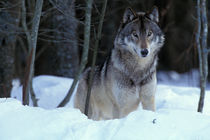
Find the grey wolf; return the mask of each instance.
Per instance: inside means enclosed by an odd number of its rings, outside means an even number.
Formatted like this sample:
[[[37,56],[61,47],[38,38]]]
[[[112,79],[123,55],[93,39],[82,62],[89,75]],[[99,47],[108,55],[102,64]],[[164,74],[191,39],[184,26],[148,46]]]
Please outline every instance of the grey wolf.
[[[124,117],[134,110],[136,110],[141,102],[143,109],[155,111],[155,95],[157,82],[156,77],[156,69],[158,57],[157,55],[164,42],[164,35],[159,26],[158,27],[159,17],[158,10],[155,6],[150,12],[134,12],[131,8],[127,8],[124,13],[123,17],[122,22],[119,28],[114,42],[114,46],[109,56],[101,67],[96,67],[95,72],[90,99],[90,103],[89,108],[88,117],[94,120],[104,120],[109,119],[120,118]],[[85,103],[88,86],[89,77],[91,69],[89,67],[82,75],[79,83],[76,95],[74,101],[74,107],[80,109],[81,112],[84,113],[85,107]]]

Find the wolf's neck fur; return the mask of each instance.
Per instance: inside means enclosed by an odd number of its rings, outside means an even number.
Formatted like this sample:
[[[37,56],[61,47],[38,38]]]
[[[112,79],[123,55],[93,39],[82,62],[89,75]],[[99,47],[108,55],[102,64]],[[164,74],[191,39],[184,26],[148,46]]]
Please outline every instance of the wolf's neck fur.
[[[127,77],[134,81],[135,84],[141,84],[145,79],[150,77],[156,70],[157,60],[157,52],[150,52],[150,55],[144,58],[140,58],[139,56],[128,51],[123,49],[115,48],[114,48],[112,52],[111,60],[114,66],[114,68],[122,73]]]

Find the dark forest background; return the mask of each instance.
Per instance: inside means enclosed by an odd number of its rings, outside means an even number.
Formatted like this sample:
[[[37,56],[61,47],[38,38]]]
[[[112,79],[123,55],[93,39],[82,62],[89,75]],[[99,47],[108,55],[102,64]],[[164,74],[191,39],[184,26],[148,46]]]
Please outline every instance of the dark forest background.
[[[165,34],[166,42],[159,55],[159,61],[158,70],[173,70],[181,73],[186,72],[194,68],[198,68],[198,55],[195,40],[195,35],[197,30],[196,19],[196,0],[108,0],[107,10],[105,15],[102,33],[102,40],[100,40],[98,53],[97,64],[102,63],[113,47],[113,41],[122,18],[123,13],[126,8],[130,7],[137,11],[148,11],[155,5],[159,8],[160,18],[160,26]],[[35,63],[34,75],[53,75],[73,78],[78,70],[81,58],[83,40],[86,0],[44,0],[39,28],[37,44]],[[0,97],[9,97],[12,85],[12,79],[17,78],[23,82],[28,56],[30,51],[29,42],[27,42],[27,32],[30,32],[35,8],[35,0],[25,0],[25,15],[22,6],[22,0],[0,0]],[[91,33],[91,37],[89,54],[87,67],[91,65],[93,50],[93,45],[95,41],[95,35],[98,24],[103,1],[99,0],[94,0],[92,12]],[[207,8],[210,9],[210,6],[209,2]],[[24,18],[26,22],[26,27],[24,24]],[[210,19],[210,15],[208,14],[208,19]]]

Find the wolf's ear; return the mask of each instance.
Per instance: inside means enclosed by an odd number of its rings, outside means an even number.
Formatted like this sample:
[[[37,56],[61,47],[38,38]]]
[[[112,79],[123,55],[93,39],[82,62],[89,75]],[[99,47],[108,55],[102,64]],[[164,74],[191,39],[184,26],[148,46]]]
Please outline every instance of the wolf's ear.
[[[127,8],[124,13],[123,18],[123,23],[126,23],[132,21],[136,16],[135,12],[130,8]]]
[[[159,16],[158,9],[155,5],[152,10],[148,13],[148,17],[152,20],[158,23],[159,21]]]

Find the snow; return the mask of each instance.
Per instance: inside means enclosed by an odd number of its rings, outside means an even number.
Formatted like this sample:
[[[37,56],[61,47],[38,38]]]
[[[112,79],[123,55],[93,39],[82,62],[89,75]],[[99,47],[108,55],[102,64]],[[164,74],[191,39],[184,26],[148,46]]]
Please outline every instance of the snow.
[[[61,101],[66,95],[73,81],[72,79],[54,76],[50,76],[44,75],[43,76],[39,76],[34,78],[33,81],[33,88],[37,98],[39,99],[38,102],[38,106],[47,109],[51,109],[56,108]],[[22,99],[22,86],[20,86],[20,84],[18,80],[14,80],[13,83],[13,87],[11,92],[11,96],[21,101]],[[66,105],[69,106],[73,107],[73,101]],[[30,106],[34,106],[32,104],[32,100],[30,98]],[[74,87],[77,88],[77,87],[78,86]]]
[[[210,124],[210,91],[207,91],[205,101],[203,114],[196,112],[199,96],[199,89],[194,87],[181,87],[181,85],[175,86],[168,84],[167,85],[162,83],[158,85],[156,97],[156,112],[139,109],[131,113],[125,118],[103,121],[94,121],[89,119],[77,109],[73,109],[73,102],[72,98],[70,102],[66,107],[60,108],[55,108],[66,94],[72,82],[72,79],[44,75],[33,78],[33,85],[36,95],[39,100],[38,103],[39,107],[32,107],[30,100],[30,106],[23,106],[20,101],[22,97],[21,98],[22,87],[16,79],[13,83],[12,96],[14,98],[0,98],[0,140],[38,140],[42,139],[59,140],[100,140],[104,139],[109,140],[125,140],[129,139],[136,140],[158,140],[156,139],[165,140],[189,140],[193,139],[204,140],[209,140]]]
[[[89,119],[84,115],[80,113],[77,109],[69,108],[61,108],[49,110],[43,109],[39,107],[36,108],[32,107],[24,106],[18,101],[14,99],[0,99],[0,111],[1,109],[0,118],[0,123],[1,125],[0,130],[0,135],[2,140],[18,140],[16,139],[26,140],[30,139],[31,140],[47,139],[54,140],[76,139],[81,140],[98,140],[104,139],[108,140],[111,139],[116,140],[131,139],[133,140],[138,139],[151,140],[156,139],[167,140],[169,139],[173,140],[203,139],[209,140],[210,122],[210,116],[200,114],[195,112],[175,109],[171,110],[167,109],[160,109],[155,113],[150,111],[142,110],[138,110],[131,113],[125,118],[105,121],[93,121]],[[154,124],[153,122],[154,118],[156,120]]]
[[[180,86],[195,87],[199,87],[199,73],[198,69],[192,69],[191,71],[181,74],[178,73],[174,71],[158,71],[157,75],[158,83],[161,84],[171,85]],[[207,85],[207,89],[210,90],[210,84],[208,81]]]
[[[199,98],[200,89],[196,88],[188,87],[180,87],[164,85],[159,85],[157,91],[156,102],[156,106],[157,110],[164,108],[165,109],[175,109],[191,111],[196,112],[197,110],[197,109]],[[210,91],[207,91],[206,94],[205,98],[204,105],[203,113],[209,115],[210,115]]]

